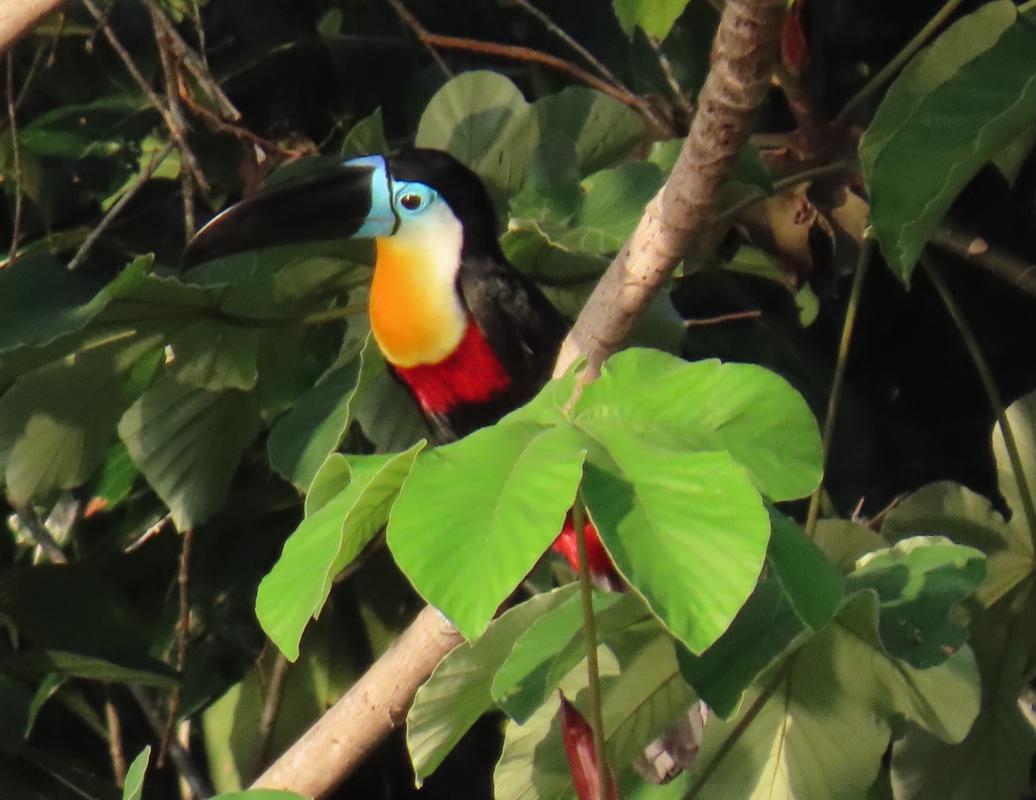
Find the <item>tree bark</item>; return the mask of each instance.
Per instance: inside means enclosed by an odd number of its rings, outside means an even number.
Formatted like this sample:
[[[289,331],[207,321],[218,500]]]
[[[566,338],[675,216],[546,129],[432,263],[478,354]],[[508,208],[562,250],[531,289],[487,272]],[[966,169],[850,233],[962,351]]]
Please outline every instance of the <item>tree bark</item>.
[[[699,98],[699,109],[670,178],[649,205],[635,232],[606,271],[563,345],[555,372],[562,373],[579,357],[587,357],[589,375],[596,375],[604,359],[619,348],[654,294],[666,283],[680,259],[698,236],[707,230],[719,185],[724,181],[751,130],[754,114],[767,92],[786,0],[727,0],[713,47],[713,63]],[[376,662],[342,699],[254,783],[253,787],[287,789],[316,797],[325,796],[359,764],[393,728],[402,723],[415,693],[441,659],[462,641],[460,635],[435,610],[427,606],[390,650]]]
[[[63,4],[63,0],[0,0],[0,55],[4,54],[14,43],[30,30],[45,16],[54,11]]]
[[[784,0],[727,0],[713,47],[711,67],[699,97],[698,109],[671,175],[649,204],[637,228],[604,274],[562,346],[554,375],[564,374],[579,357],[587,358],[587,379],[595,378],[603,361],[621,347],[652,297],[666,282],[696,237],[707,231],[718,188],[725,179],[751,131],[754,115],[769,87],[785,5]]]
[[[291,790],[307,796],[319,797],[330,791],[358,766],[391,731],[402,724],[415,694],[444,656],[464,640],[458,632],[434,607],[426,606],[392,647],[351,687],[347,693],[253,783],[252,788]]]

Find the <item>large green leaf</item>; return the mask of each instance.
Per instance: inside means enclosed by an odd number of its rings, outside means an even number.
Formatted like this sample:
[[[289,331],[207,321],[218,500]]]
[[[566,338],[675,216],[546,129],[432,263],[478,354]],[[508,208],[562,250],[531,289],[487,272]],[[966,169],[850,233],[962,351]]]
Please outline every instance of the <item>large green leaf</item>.
[[[575,596],[561,606],[545,614],[523,633],[493,679],[492,693],[495,700],[512,719],[523,724],[538,707],[550,697],[562,680],[586,655],[586,647],[581,597]],[[615,638],[633,634],[635,625],[661,632],[658,623],[635,594],[595,593],[593,599],[596,635],[599,643],[611,643]]]
[[[508,657],[515,642],[538,618],[572,599],[576,586],[570,585],[534,597],[508,610],[489,625],[484,635],[473,643],[464,643],[449,654],[437,667],[426,683],[418,690],[407,717],[406,739],[418,784],[434,770],[477,719],[494,705],[490,689],[495,673]]]
[[[986,498],[954,483],[940,482],[924,487],[908,497],[891,510],[884,521],[882,532],[891,542],[926,533],[945,536],[957,543],[973,547],[986,554],[986,577],[975,593],[986,606],[991,605],[1032,574],[1034,567],[1032,544],[1022,516],[1016,514],[1007,524]]]
[[[628,35],[632,35],[634,28],[639,26],[650,36],[657,39],[665,39],[673,25],[688,4],[689,0],[613,0],[614,10],[623,29]]]
[[[212,392],[179,383],[164,375],[150,387],[123,415],[118,425],[119,436],[126,445],[134,462],[169,509],[175,524],[181,530],[195,527],[221,508],[242,453],[258,431],[259,417],[254,397],[235,390]]]
[[[85,679],[171,688],[177,685],[178,681],[171,669],[167,669],[162,662],[155,662],[152,669],[124,665],[100,657],[56,650],[25,650],[0,658],[0,673],[30,676],[57,674]]]
[[[0,465],[5,465],[5,479],[8,494],[17,504],[44,497],[53,490],[71,488],[82,484],[101,463],[114,440],[116,422],[142,390],[157,368],[161,354],[160,343],[154,336],[122,346],[116,344],[77,354],[24,374],[0,400]]]
[[[828,624],[840,607],[843,594],[843,580],[836,569],[817,546],[807,537],[802,529],[789,518],[774,509],[770,509],[771,525],[771,536],[768,551],[768,563],[780,583],[792,606],[804,623],[814,630],[818,630]]]
[[[761,674],[780,658],[808,640],[810,633],[794,610],[787,594],[775,578],[768,576],[763,579],[722,636],[701,655],[696,656],[678,645],[679,664],[683,676],[715,713],[726,719],[738,708],[745,691]]]
[[[1029,583],[1023,591],[1016,592],[973,620],[971,642],[982,674],[982,700],[979,714],[965,739],[957,743],[945,743],[912,725],[894,748],[891,768],[897,800],[1014,800],[1023,795],[1028,784],[1032,758],[1036,748],[1036,733],[1030,713],[1021,708],[1027,701],[1021,698],[1033,676],[1033,638],[1030,624],[1036,613],[1036,597]]]
[[[944,538],[917,536],[900,541],[894,547],[870,553],[862,558],[846,583],[849,592],[868,587],[876,592],[881,603],[880,632],[883,645],[890,654],[920,668],[929,667],[943,662],[949,653],[956,651],[967,640],[967,628],[949,613],[974,592],[985,576],[985,559],[981,552],[973,548],[955,544]]]
[[[698,452],[681,449],[638,434],[612,416],[578,421],[602,447],[591,450],[584,483],[584,494],[591,517],[619,572],[643,597],[667,627],[694,652],[701,652],[721,635],[750,594],[763,565],[770,529],[767,511],[743,468],[724,452]]]
[[[596,421],[606,426],[616,419],[666,438],[673,446],[698,451],[726,451],[745,468],[758,489],[771,500],[788,500],[806,496],[817,485],[821,472],[820,439],[815,419],[801,396],[780,376],[756,365],[727,363],[711,360],[690,363],[662,352],[633,348],[617,354],[605,362],[600,379],[587,387],[575,407],[575,422],[582,426]]]
[[[361,377],[363,356],[348,352],[342,354],[327,370],[310,390],[301,395],[294,404],[273,426],[267,445],[271,464],[275,470],[303,491],[308,488],[327,456],[338,448],[350,421],[353,397]],[[367,350],[375,345],[368,342]]]
[[[979,709],[977,668],[971,652],[964,647],[938,667],[920,670],[889,657],[881,647],[878,632],[878,604],[875,595],[865,591],[852,599],[839,615],[838,622],[814,637],[775,673],[764,676],[745,697],[740,714],[728,720],[713,720],[706,726],[704,743],[691,769],[697,774],[706,769],[734,728],[739,726],[765,687],[776,680],[776,688],[711,777],[708,786],[709,798],[746,800],[791,796],[800,800],[828,800],[832,797],[862,797],[873,783],[891,735],[889,718],[899,714],[946,740],[958,741],[964,737]]]
[[[612,645],[608,658],[602,659],[602,714],[608,762],[617,772],[629,774],[631,762],[641,754],[645,745],[663,732],[680,716],[685,713],[696,697],[680,677],[670,638],[645,632],[626,637]],[[505,730],[504,748],[494,774],[495,797],[499,800],[559,800],[575,797],[558,721],[558,698],[554,694],[524,725],[509,722]],[[586,713],[586,691],[576,693],[585,683],[585,668],[579,664],[562,683],[561,688]],[[618,661],[610,670],[609,661]]]
[[[334,577],[358,555],[384,525],[391,507],[423,444],[419,444],[401,454],[358,456],[333,456],[325,466],[325,470],[334,472],[347,482],[318,509],[310,514],[287,540],[281,556],[260,584],[256,601],[256,614],[266,633],[290,661],[298,658],[300,638],[309,619],[317,616],[328,598]],[[314,485],[322,482],[318,472]],[[348,472],[341,473],[342,461]]]
[[[905,68],[890,88],[860,144],[860,155],[871,197],[872,224],[890,265],[904,281],[908,281],[919,254],[955,198],[977,172],[1036,121],[1036,10],[1021,17],[1013,1],[995,0],[955,23]]]
[[[202,318],[188,324],[169,337],[174,357],[170,372],[178,382],[213,391],[228,389],[250,390],[255,386],[257,379],[257,362],[260,330],[211,318]]]
[[[151,258],[140,258],[128,265],[114,282],[98,291],[88,282],[71,273],[49,256],[23,258],[0,272],[0,353],[25,345],[44,346],[59,337],[82,329],[118,294],[138,284],[151,264]]]
[[[443,612],[468,639],[480,635],[502,601],[511,593],[560,531],[579,482],[585,450],[581,437],[565,427],[547,428],[525,422],[483,429],[456,443],[425,453],[417,462],[389,517],[388,543],[399,566],[426,600]]]
[[[528,104],[514,83],[496,72],[473,71],[460,74],[443,86],[430,101],[421,117],[415,139],[416,146],[446,150],[472,168],[486,183],[491,191],[505,195],[515,192],[523,183],[538,137],[537,127]]]

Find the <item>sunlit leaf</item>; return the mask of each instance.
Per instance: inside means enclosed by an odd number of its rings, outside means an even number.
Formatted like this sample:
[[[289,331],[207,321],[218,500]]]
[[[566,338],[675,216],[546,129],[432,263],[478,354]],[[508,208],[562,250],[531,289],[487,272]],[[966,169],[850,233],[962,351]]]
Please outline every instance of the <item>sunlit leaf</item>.
[[[872,223],[884,253],[895,272],[907,283],[920,252],[957,195],[978,171],[1036,121],[1036,11],[1020,16],[1016,5],[1008,0],[995,0],[957,21],[909,64],[891,86],[860,143],[860,155],[871,197]]]
[[[509,595],[560,531],[579,482],[584,451],[580,437],[566,427],[546,428],[531,424],[519,423],[483,429],[456,443],[428,451],[419,459],[389,517],[388,543],[399,566],[422,596],[447,616],[468,639],[480,635],[502,601]]]
[[[632,35],[634,27],[640,26],[648,35],[658,39],[665,39],[674,23],[688,4],[688,0],[613,0],[613,6],[617,17],[627,35]]]

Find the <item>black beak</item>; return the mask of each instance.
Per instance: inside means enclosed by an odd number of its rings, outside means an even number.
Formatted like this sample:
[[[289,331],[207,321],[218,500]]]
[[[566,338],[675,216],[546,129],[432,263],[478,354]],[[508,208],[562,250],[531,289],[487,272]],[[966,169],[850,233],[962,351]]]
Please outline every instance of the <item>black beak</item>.
[[[277,186],[267,189],[224,210],[203,227],[188,244],[183,255],[183,265],[188,267],[207,261],[241,252],[297,242],[392,234],[395,226],[395,218],[381,219],[388,209],[372,209],[372,182],[378,171],[369,166],[347,165],[342,164],[330,173]]]

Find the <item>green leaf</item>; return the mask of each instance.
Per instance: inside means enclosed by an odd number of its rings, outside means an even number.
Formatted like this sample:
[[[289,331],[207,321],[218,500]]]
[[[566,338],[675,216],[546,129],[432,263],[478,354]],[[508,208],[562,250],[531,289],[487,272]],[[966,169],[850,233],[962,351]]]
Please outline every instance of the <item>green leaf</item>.
[[[1021,707],[1028,702],[1022,698],[1033,676],[1031,621],[1036,613],[1036,599],[1030,584],[1025,591],[1017,592],[973,620],[971,639],[982,677],[982,699],[979,714],[965,738],[958,743],[945,743],[912,725],[893,748],[892,775],[896,799],[901,800],[1015,800],[1025,793],[1036,743],[1036,735],[1030,714]]]
[[[532,106],[538,125],[540,138],[538,154],[550,162],[549,167],[573,168],[578,176],[585,176],[611,166],[629,154],[632,149],[645,138],[644,124],[640,115],[624,104],[600,92],[583,87],[573,86],[539,100]],[[558,165],[557,161],[563,158],[565,163]]]
[[[608,762],[623,777],[648,742],[663,733],[677,718],[686,713],[695,697],[679,675],[671,640],[668,636],[648,635],[632,635],[614,643],[610,652],[603,648],[601,692],[603,724]],[[571,777],[561,738],[558,717],[558,699],[555,693],[523,726],[510,721],[506,726],[503,751],[494,774],[494,797],[498,800],[514,800],[532,798],[539,800],[559,800],[573,796]],[[585,683],[585,666],[581,664],[562,683],[562,689],[587,717],[586,690],[576,693]],[[609,669],[609,661],[618,662]]]
[[[109,346],[81,353],[45,366],[22,376],[0,400],[0,465],[6,464],[6,483],[9,496],[18,504],[45,497],[53,490],[72,488],[82,484],[101,463],[112,443],[117,421],[138,395],[157,367],[162,354],[157,339],[153,337],[124,345]]]
[[[493,193],[506,195],[514,193],[522,185],[538,139],[537,127],[528,104],[514,83],[499,73],[487,71],[473,71],[460,74],[448,81],[432,98],[421,117],[415,139],[416,146],[446,150],[473,169]]]
[[[590,515],[618,571],[644,598],[651,609],[673,633],[694,652],[701,652],[720,636],[751,593],[763,565],[770,526],[765,506],[742,468],[726,452],[698,452],[683,450],[638,435],[614,418],[601,418],[595,422],[578,421],[603,447],[591,451],[584,478],[584,495]]]
[[[256,601],[256,614],[267,635],[290,661],[298,659],[301,636],[309,619],[317,616],[327,600],[334,577],[358,555],[384,525],[393,504],[424,443],[400,454],[345,457],[349,480],[338,492],[315,511],[307,510],[307,517],[286,542],[281,556],[260,584]],[[326,468],[341,478],[341,460],[329,460]],[[318,473],[313,485],[328,481]]]
[[[145,774],[151,754],[151,748],[149,744],[140,752],[130,765],[126,772],[122,800],[141,800]]]
[[[550,697],[561,681],[586,655],[581,598],[575,595],[564,604],[545,614],[524,632],[493,679],[492,692],[494,699],[509,716],[520,724],[524,723],[538,707]],[[634,626],[642,625],[660,633],[658,623],[635,594],[595,593],[593,599],[598,643],[611,643],[617,636],[630,635]]]
[[[203,318],[192,322],[169,335],[170,343],[174,356],[170,373],[178,382],[212,391],[227,389],[251,390],[257,383],[257,357],[260,329]]]
[[[830,622],[840,607],[843,595],[843,581],[841,576],[819,548],[807,537],[802,529],[789,518],[770,508],[771,532],[768,554],[768,562],[784,590],[790,603],[804,623],[814,630],[818,630]]]
[[[1036,391],[1013,402],[1006,410],[1006,416],[1018,449],[1023,474],[1021,478],[1031,497],[1036,497],[1036,428]],[[1012,512],[1012,529],[1017,533],[1017,546],[1021,547],[1025,530],[1029,523],[1025,514],[1025,505],[1022,501],[1020,484],[1008,455],[1001,426],[998,422],[993,429],[992,444],[996,465],[999,489]],[[1035,532],[1028,537],[1030,542]]]
[[[184,530],[198,526],[221,508],[242,453],[258,431],[259,418],[254,398],[238,391],[213,392],[181,384],[164,375],[150,387],[123,415],[118,425],[119,436],[126,445],[134,462],[169,509],[177,529]]]
[[[84,516],[88,516],[93,512],[113,509],[128,498],[140,474],[134,465],[127,449],[120,441],[113,445],[108,451],[101,465],[89,487],[90,505],[84,511]]]
[[[860,156],[871,197],[872,224],[889,264],[904,282],[908,282],[917,257],[955,198],[976,173],[1036,121],[1036,11],[1019,18],[1017,7],[1008,0],[995,0],[956,22],[908,65],[892,85],[860,143]]]
[[[786,592],[774,577],[767,576],[763,579],[722,636],[701,655],[695,655],[678,645],[677,652],[681,671],[685,679],[720,718],[728,718],[739,706],[744,692],[766,669],[805,642],[811,635],[794,609]]]
[[[354,416],[363,433],[379,451],[397,452],[408,448],[421,439],[429,436],[429,429],[416,404],[410,395],[390,373],[381,353],[373,343],[369,343],[363,354],[362,372],[354,400]]]
[[[406,738],[418,785],[432,773],[476,720],[494,705],[490,690],[494,675],[507,658],[515,642],[538,618],[572,599],[577,586],[569,585],[532,598],[508,610],[488,626],[484,635],[474,642],[461,644],[444,659],[418,691],[407,717]]]
[[[40,712],[50,699],[61,690],[68,680],[67,676],[60,673],[46,673],[40,681],[29,705],[24,735],[27,740],[30,736]],[[0,674],[4,671],[1,667]]]
[[[647,204],[662,185],[665,177],[656,165],[645,162],[635,162],[595,173],[584,180],[582,186],[585,193],[582,204],[569,229],[558,233],[556,239],[558,245],[565,249],[597,255],[617,252],[638,224]]]
[[[815,420],[804,400],[783,378],[759,366],[706,360],[691,363],[658,351],[630,348],[610,358],[603,367],[601,378],[587,387],[575,407],[577,424],[618,419],[681,447],[694,451],[726,451],[745,468],[760,492],[774,501],[794,499],[808,495],[819,482],[821,471],[820,437]]]
[[[900,714],[946,740],[962,739],[978,711],[978,675],[973,656],[965,647],[939,666],[920,671],[890,657],[882,650],[878,636],[878,603],[873,593],[864,592],[851,599],[839,616],[838,622],[815,636],[775,673],[763,676],[745,697],[738,715],[728,720],[714,720],[706,726],[704,741],[691,770],[697,775],[712,762],[718,749],[753,706],[764,688],[776,680],[776,688],[711,777],[709,798],[739,800],[792,796],[801,800],[830,800],[834,786],[839,797],[862,797],[875,780],[892,732],[888,719]]]
[[[888,542],[882,535],[859,523],[848,520],[826,519],[818,522],[814,535],[813,541],[842,574],[847,574],[854,569],[859,558],[868,553],[887,547]]]
[[[613,0],[613,7],[621,26],[628,36],[632,36],[635,27],[640,26],[649,36],[660,40],[666,37],[690,0]]]
[[[298,398],[290,410],[277,420],[271,431],[267,446],[271,465],[280,474],[302,490],[306,490],[328,455],[337,449],[350,421],[353,396],[361,377],[363,356],[359,357],[351,353],[344,353],[328,369],[311,389]],[[364,351],[369,351],[374,345],[369,341]]]
[[[482,429],[454,444],[429,451],[419,459],[389,517],[388,544],[399,566],[426,600],[443,612],[468,639],[479,636],[497,609],[559,533],[580,481],[580,469],[585,453],[580,437],[566,427],[549,428],[523,423]]]
[[[92,680],[128,683],[166,688],[177,686],[178,681],[171,669],[162,671],[127,666],[99,657],[57,650],[25,650],[0,658],[0,673],[34,676],[46,674],[55,674]],[[160,661],[155,663],[156,668],[163,666]]]
[[[66,334],[81,330],[118,294],[138,284],[151,264],[150,257],[139,258],[127,266],[114,281],[95,293],[96,287],[71,273],[48,255],[21,259],[0,272],[0,353],[26,345],[43,346]],[[33,298],[32,303],[26,302],[26,298]]]
[[[355,124],[346,136],[339,151],[344,158],[348,158],[375,153],[385,153],[389,149],[384,131],[381,108],[379,106],[375,111]]]
[[[847,590],[874,589],[881,602],[880,633],[883,645],[890,654],[920,668],[938,665],[967,640],[967,628],[951,616],[951,611],[974,592],[985,576],[985,559],[981,552],[973,548],[954,544],[945,538],[919,536],[899,541],[894,547],[864,555],[847,581]]]
[[[1032,543],[1023,521],[1017,515],[1007,524],[987,499],[960,485],[948,482],[939,482],[922,488],[895,506],[886,517],[881,532],[892,542],[924,533],[942,535],[957,543],[973,547],[986,554],[986,577],[975,593],[977,598],[988,607],[1011,591],[1017,585],[1032,575],[1034,569]]]

